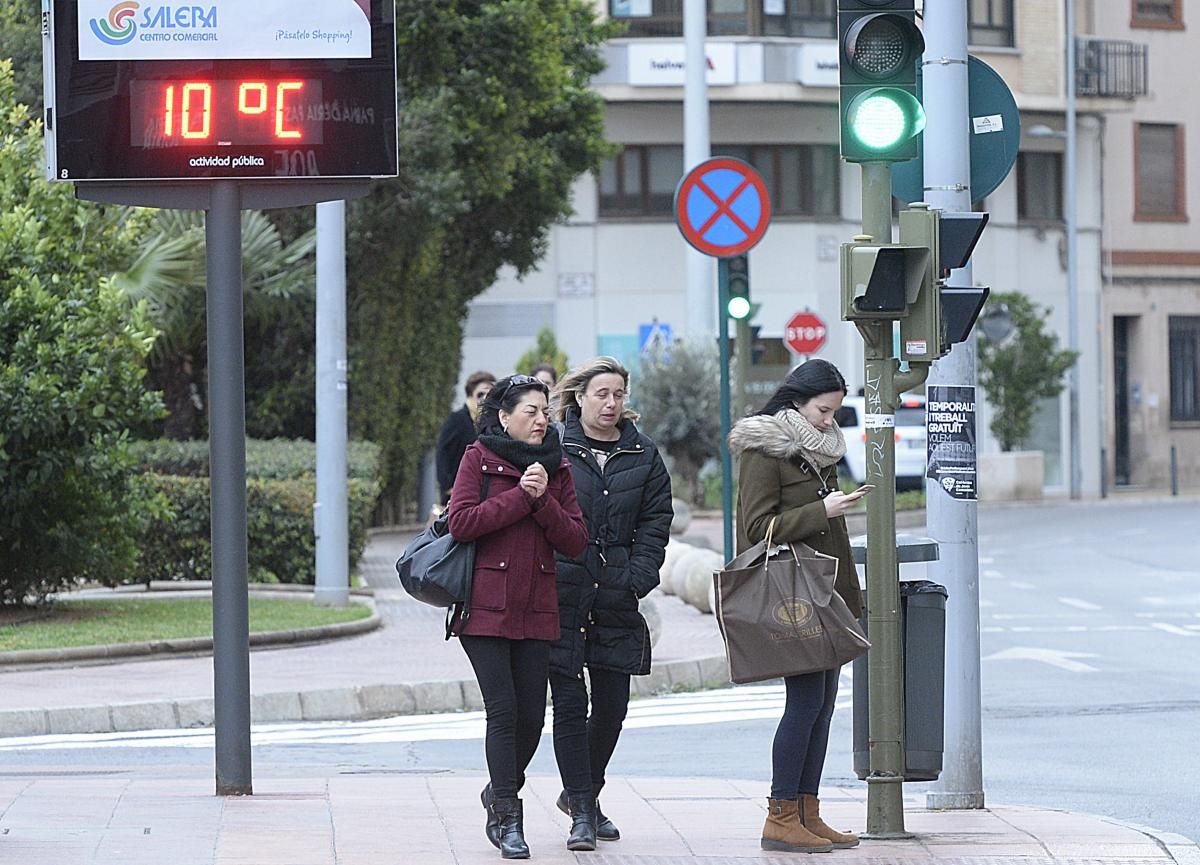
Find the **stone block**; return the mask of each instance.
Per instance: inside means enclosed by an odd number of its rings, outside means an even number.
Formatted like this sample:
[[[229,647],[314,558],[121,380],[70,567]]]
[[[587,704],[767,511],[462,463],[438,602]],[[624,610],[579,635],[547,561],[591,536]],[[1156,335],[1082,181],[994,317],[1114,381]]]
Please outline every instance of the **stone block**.
[[[426,713],[450,711],[457,711],[464,708],[464,696],[462,684],[457,680],[451,681],[434,681],[417,683],[412,685],[418,713]]]
[[[46,710],[48,725],[48,734],[105,733],[113,730],[108,706],[88,706],[86,707],[71,707],[53,708]]]
[[[119,704],[111,705],[112,730],[116,732],[163,729],[175,729],[178,725],[173,702],[162,701]]]
[[[329,688],[299,692],[302,720],[352,720],[361,717],[361,711],[358,696],[355,688]]]
[[[256,723],[273,722],[296,721],[303,719],[302,709],[299,694],[295,692],[276,692],[251,696],[251,720]]]
[[[382,717],[394,715],[408,715],[416,713],[416,702],[412,686],[405,684],[379,684],[359,687],[359,702],[365,717]]]

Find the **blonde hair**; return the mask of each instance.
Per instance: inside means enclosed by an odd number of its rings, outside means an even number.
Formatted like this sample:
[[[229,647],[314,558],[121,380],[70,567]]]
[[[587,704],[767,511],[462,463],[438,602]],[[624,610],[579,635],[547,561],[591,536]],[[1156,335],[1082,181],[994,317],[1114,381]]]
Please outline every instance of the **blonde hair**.
[[[556,419],[564,422],[570,409],[581,410],[580,398],[585,392],[590,381],[599,374],[615,374],[621,376],[627,391],[629,387],[629,372],[617,359],[610,356],[598,356],[576,367],[564,375],[554,389],[553,394],[557,402]],[[624,408],[621,420],[630,420],[636,422],[640,417],[638,413],[629,408]]]

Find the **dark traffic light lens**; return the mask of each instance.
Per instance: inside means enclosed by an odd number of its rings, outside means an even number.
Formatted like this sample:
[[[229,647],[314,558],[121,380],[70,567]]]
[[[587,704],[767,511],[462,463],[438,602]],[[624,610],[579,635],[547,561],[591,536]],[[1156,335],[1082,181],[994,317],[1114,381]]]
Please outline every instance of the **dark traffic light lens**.
[[[864,28],[855,45],[854,64],[860,73],[874,77],[889,74],[900,66],[906,56],[906,41],[899,27],[887,19],[876,19]]]
[[[923,39],[911,23],[897,15],[887,14],[878,14],[864,17],[855,22],[846,35],[844,49],[847,60],[858,74],[874,80],[884,80],[890,78],[915,61],[916,54],[923,50]]]

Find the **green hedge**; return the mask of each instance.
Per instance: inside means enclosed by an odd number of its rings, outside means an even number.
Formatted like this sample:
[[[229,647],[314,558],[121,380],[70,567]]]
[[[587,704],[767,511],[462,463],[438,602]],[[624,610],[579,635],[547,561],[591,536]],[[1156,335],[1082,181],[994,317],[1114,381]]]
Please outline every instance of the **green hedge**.
[[[301,478],[315,474],[316,448],[312,441],[280,439],[260,440],[248,439],[246,443],[247,477],[285,480]],[[158,474],[197,477],[209,477],[209,443],[205,440],[180,441],[160,439],[130,443],[129,451],[141,470]],[[379,475],[380,447],[372,442],[356,441],[349,443],[347,453],[348,477],[375,481]]]
[[[251,581],[311,584],[315,583],[315,543],[312,511],[316,489],[312,479],[279,480],[250,478],[247,485],[248,576]],[[172,515],[152,521],[140,542],[141,555],[134,581],[211,578],[209,478],[149,474],[151,487],[167,497]],[[351,479],[348,485],[349,535],[349,566],[354,567],[366,546],[368,520],[378,494],[377,482]]]
[[[248,440],[246,453],[247,489],[248,571],[250,581],[313,584],[315,580],[315,542],[313,520],[315,493],[315,445],[311,442],[276,439],[266,441]],[[132,443],[131,450],[151,489],[167,500],[169,513],[152,520],[139,540],[140,559],[131,581],[211,578],[209,442],[158,440]],[[380,492],[376,475],[379,448],[368,442],[354,442],[348,448],[349,566],[354,567],[365,548],[370,515]]]

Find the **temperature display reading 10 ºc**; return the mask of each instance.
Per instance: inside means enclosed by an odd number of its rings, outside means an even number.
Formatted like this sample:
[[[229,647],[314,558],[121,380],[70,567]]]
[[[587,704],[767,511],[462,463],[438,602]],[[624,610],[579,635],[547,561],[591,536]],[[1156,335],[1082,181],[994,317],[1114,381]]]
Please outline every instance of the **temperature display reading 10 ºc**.
[[[150,149],[186,146],[291,145],[322,143],[322,96],[320,80],[298,79],[213,80],[191,79],[187,80],[144,80],[131,82],[130,143],[134,146]]]

